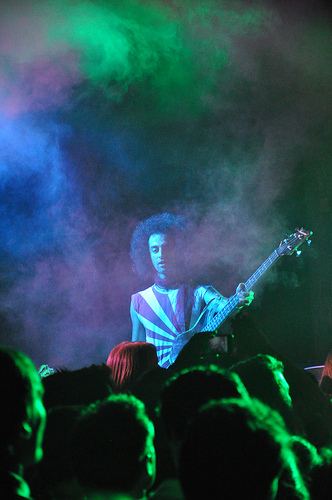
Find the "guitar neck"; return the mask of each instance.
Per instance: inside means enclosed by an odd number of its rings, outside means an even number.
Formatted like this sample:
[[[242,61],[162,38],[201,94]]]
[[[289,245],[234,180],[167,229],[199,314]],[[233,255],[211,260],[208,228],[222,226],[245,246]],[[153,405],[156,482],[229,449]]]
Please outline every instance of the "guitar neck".
[[[208,323],[201,331],[213,331],[217,330],[222,323],[227,319],[237,306],[239,303],[239,299],[236,293],[235,295],[231,296],[228,301],[224,308],[217,313]],[[275,261],[281,257],[275,249],[274,251],[252,275],[244,284],[244,290],[247,291],[251,290],[252,288],[262,276],[270,267]]]

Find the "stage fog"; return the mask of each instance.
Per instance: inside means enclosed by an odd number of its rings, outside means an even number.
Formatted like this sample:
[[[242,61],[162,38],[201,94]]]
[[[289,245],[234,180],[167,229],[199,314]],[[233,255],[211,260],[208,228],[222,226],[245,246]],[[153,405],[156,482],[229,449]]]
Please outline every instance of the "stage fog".
[[[129,253],[131,236],[138,222],[154,214],[166,211],[186,216],[193,228],[190,244],[192,273],[197,280],[214,286],[225,295],[232,295],[238,282],[245,281],[286,236],[299,226],[314,232],[311,246],[303,245],[301,257],[285,256],[265,274],[255,289],[256,298],[250,309],[273,345],[301,367],[323,363],[332,343],[330,238],[331,234],[331,13],[326,2],[228,1],[174,1],[50,0],[42,2],[31,1],[0,4],[0,123],[1,343],[24,350],[36,363],[71,369],[105,361],[115,344],[131,338],[130,295],[152,283],[140,281],[133,271]]]

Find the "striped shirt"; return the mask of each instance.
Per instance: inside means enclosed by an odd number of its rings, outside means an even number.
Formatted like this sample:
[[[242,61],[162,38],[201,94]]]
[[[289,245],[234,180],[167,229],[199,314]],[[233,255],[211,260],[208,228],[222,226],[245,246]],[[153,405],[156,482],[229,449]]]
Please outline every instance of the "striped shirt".
[[[179,334],[186,330],[185,320],[183,307],[179,307],[178,300],[180,301],[179,288],[166,290],[154,285],[144,290],[132,295],[132,305],[138,316],[146,331],[146,341],[155,345],[157,351],[158,361],[161,367],[168,368],[170,364],[170,356],[173,342]],[[208,288],[201,286],[194,289],[194,297],[189,324],[189,329],[194,326],[205,304],[204,296]]]

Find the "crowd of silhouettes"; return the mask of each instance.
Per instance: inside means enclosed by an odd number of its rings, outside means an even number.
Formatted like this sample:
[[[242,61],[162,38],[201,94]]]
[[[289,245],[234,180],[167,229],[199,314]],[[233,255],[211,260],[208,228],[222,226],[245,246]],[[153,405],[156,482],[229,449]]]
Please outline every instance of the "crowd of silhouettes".
[[[199,500],[210,498],[241,499],[245,496],[268,500],[314,500],[330,494],[332,483],[332,407],[330,390],[324,390],[327,376],[331,381],[332,353],[328,354],[320,382],[296,366],[271,346],[251,315],[241,312],[232,319],[233,349],[229,352],[221,352],[219,339],[211,331],[196,335],[184,347],[174,364],[167,369],[158,366],[155,346],[145,342],[122,342],[113,348],[104,364],[87,366],[76,370],[49,368],[45,365],[38,371],[30,358],[21,352],[9,347],[0,347],[0,499],[66,500],[137,500],[142,499]]]

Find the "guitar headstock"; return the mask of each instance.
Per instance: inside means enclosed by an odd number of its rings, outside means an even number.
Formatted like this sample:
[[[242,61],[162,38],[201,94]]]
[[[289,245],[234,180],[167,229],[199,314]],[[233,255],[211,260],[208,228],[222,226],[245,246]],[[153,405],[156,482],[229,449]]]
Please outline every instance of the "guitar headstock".
[[[281,242],[279,246],[276,250],[279,256],[286,255],[292,255],[303,242],[307,241],[308,245],[311,243],[310,238],[313,233],[312,231],[308,231],[302,228],[296,228],[294,233],[288,236],[283,240]],[[301,252],[297,252],[298,255]]]

